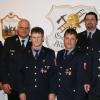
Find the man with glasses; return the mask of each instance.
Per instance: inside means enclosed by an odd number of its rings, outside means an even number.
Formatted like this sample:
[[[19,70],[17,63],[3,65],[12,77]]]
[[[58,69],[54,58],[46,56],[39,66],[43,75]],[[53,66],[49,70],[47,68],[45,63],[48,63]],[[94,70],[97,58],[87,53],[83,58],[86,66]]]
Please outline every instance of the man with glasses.
[[[18,90],[17,87],[18,89],[17,80],[17,69],[19,61],[19,57],[20,59],[22,52],[23,54],[25,50],[26,51],[30,44],[29,34],[30,30],[30,25],[29,21],[25,19],[21,19],[18,24],[17,29],[17,33],[18,35],[11,37],[7,38],[4,43],[3,53],[2,60],[2,74],[1,72],[2,76],[2,81],[3,87],[2,85],[4,92],[8,94],[8,100],[19,100],[18,94],[19,96],[19,94],[17,90]]]

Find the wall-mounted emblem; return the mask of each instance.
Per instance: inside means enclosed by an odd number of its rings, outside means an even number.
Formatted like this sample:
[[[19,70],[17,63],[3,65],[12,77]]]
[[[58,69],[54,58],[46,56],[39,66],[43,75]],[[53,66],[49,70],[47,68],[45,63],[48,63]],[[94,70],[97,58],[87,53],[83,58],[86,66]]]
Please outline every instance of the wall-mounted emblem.
[[[100,17],[95,8],[94,7],[81,5],[73,7],[68,5],[56,6],[53,5],[47,16],[47,17],[51,23],[52,25],[52,32],[49,37],[48,35],[47,38],[47,43],[48,47],[49,47],[55,50],[56,51],[57,51],[64,48],[63,40],[63,36],[66,29],[70,28],[74,28],[78,31],[76,32],[80,32],[84,30],[85,28],[83,23],[84,17],[86,13],[92,11],[96,13],[98,16],[100,20]]]
[[[18,16],[11,12],[12,13],[10,13],[3,18],[1,19],[2,29],[2,35],[5,40],[7,37],[13,36],[17,34],[17,29],[16,28],[18,23],[21,18],[18,17]]]

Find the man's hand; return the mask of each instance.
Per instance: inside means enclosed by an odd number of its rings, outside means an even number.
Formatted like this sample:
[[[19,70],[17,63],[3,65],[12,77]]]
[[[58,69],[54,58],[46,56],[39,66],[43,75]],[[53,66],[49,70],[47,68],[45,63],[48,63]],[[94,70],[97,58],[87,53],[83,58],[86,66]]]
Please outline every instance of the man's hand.
[[[88,84],[84,84],[84,89],[87,94],[90,90],[90,85]]]
[[[2,83],[0,81],[0,90],[2,90]]]
[[[19,95],[19,99],[22,100],[26,100],[26,94],[24,93],[20,93]]]
[[[8,84],[2,84],[2,89],[3,89],[5,93],[10,94],[12,89],[10,85]]]
[[[55,94],[51,93],[50,95],[49,93],[49,100],[55,100]]]

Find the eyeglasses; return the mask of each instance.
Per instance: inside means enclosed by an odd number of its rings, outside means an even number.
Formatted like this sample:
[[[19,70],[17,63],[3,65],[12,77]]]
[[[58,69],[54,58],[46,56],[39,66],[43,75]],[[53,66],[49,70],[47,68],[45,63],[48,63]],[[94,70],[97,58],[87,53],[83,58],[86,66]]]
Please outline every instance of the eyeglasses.
[[[28,30],[30,28],[28,27],[19,27],[20,29],[24,29]]]

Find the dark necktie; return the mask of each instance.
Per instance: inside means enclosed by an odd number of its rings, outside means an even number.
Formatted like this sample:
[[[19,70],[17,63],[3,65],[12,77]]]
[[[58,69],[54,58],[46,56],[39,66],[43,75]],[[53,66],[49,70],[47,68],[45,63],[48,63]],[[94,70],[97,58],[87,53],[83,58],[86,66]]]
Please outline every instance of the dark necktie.
[[[39,55],[38,52],[39,54],[39,50],[34,50],[36,54],[35,55],[35,59],[37,59]]]
[[[21,43],[22,48],[25,48],[24,41],[25,43],[25,40],[21,40],[22,44]]]
[[[67,58],[68,50],[65,50],[63,57],[64,60]]]
[[[91,34],[93,33],[89,32],[88,39],[91,40]]]

